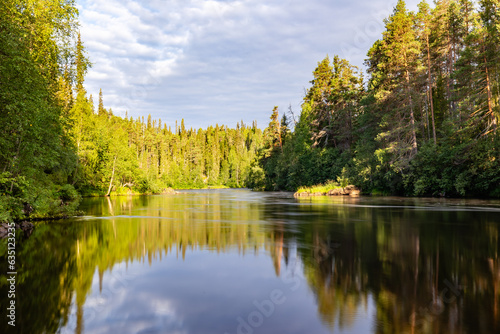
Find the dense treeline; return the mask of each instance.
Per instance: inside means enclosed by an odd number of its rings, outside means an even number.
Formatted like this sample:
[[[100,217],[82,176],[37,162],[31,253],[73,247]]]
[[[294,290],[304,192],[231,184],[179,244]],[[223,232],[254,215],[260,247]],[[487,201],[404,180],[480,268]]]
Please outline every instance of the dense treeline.
[[[217,125],[204,130],[185,129],[184,121],[173,130],[162,124],[161,120],[123,118],[113,115],[112,110],[104,107],[102,92],[100,92],[97,108],[85,89],[84,79],[90,65],[78,29],[78,13],[74,0],[53,0],[41,2],[32,0],[15,1],[4,0],[0,9],[0,125],[0,221],[25,218],[59,217],[74,213],[82,195],[109,195],[113,193],[160,193],[168,187],[183,188],[197,188],[209,186],[241,187],[246,185],[250,165],[262,145],[262,131],[254,124],[250,127],[240,123],[234,129]]]
[[[349,181],[362,188],[365,193],[461,196],[500,196],[500,132],[498,132],[500,83],[500,2],[493,0],[481,0],[476,6],[470,1],[438,0],[433,9],[424,1],[419,4],[417,12],[408,11],[404,2],[399,0],[392,15],[384,21],[385,31],[369,50],[365,64],[369,75],[366,83],[356,67],[337,57],[332,61],[327,57],[319,63],[313,74],[312,86],[308,89],[293,134],[289,133],[286,119],[279,123],[277,111],[273,113],[268,130],[276,139],[262,156],[261,165],[268,181],[254,185],[274,189],[295,189],[299,186],[316,184],[330,180]]]
[[[254,123],[252,127],[247,126],[242,122],[234,129],[218,125],[196,130],[185,128],[184,121],[173,130],[148,116],[147,121],[143,117],[136,120],[114,116],[104,108],[98,113],[94,113],[91,108],[84,117],[85,123],[91,125],[83,132],[79,148],[79,169],[75,174],[74,180],[79,191],[86,194],[135,193],[162,193],[166,187],[181,188],[201,188],[213,186],[242,187],[246,184],[250,163],[254,161],[262,140],[262,132]]]

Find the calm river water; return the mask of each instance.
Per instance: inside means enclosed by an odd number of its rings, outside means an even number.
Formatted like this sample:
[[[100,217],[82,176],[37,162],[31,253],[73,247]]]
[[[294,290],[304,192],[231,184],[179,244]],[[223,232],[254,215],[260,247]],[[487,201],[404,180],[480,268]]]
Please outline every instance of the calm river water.
[[[101,198],[84,199],[81,209],[87,213],[85,217],[40,225],[28,240],[17,248],[16,328],[8,327],[6,317],[1,316],[0,333],[177,333],[216,334],[301,333],[500,333],[500,201],[351,197],[294,199],[289,193],[264,193],[245,190],[182,191],[176,195]],[[0,299],[3,315],[7,304],[7,286],[3,278]],[[3,262],[1,275],[8,270]]]

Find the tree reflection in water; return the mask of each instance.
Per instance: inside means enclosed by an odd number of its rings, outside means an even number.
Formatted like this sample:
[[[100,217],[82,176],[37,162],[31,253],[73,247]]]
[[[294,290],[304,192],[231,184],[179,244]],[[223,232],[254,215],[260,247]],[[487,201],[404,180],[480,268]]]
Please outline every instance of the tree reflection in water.
[[[466,210],[455,203],[398,199],[339,199],[323,198],[299,200],[268,197],[244,191],[217,191],[213,192],[190,192],[175,196],[125,197],[106,199],[89,199],[85,208],[89,215],[102,218],[79,219],[39,225],[30,239],[18,247],[17,324],[16,331],[20,333],[56,332],[59,327],[67,324],[71,303],[77,306],[75,332],[85,333],[83,307],[90,292],[94,275],[97,270],[101,291],[104,273],[120,263],[142,262],[147,263],[173,256],[186,261],[186,251],[206,250],[217,253],[259,254],[263,252],[270,257],[278,278],[289,265],[289,257],[298,257],[303,265],[303,275],[315,297],[318,314],[325,325],[331,328],[350,328],[357,320],[357,315],[373,301],[375,309],[372,331],[376,333],[491,333],[500,331],[499,310],[499,289],[500,279],[498,211],[473,209]],[[1,308],[7,307],[7,284],[3,276],[0,294]],[[6,273],[6,253],[2,248],[2,273]],[[6,333],[11,330],[4,321],[0,326],[0,331]]]

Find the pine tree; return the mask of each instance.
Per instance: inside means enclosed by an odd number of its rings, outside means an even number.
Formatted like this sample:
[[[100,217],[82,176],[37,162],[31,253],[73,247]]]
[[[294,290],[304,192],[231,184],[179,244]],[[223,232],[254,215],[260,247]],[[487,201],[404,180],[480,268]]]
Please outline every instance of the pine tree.
[[[353,142],[354,122],[354,115],[359,112],[359,102],[364,94],[363,79],[362,74],[356,66],[352,66],[347,60],[335,56],[333,60],[333,71],[332,90],[329,99],[332,106],[330,123],[328,127],[329,136],[335,147],[342,151],[349,150]]]
[[[100,116],[107,115],[107,113],[104,107],[103,100],[103,96],[102,89],[100,89],[99,92],[98,110],[98,115]]]
[[[434,111],[433,98],[433,80],[432,76],[431,53],[430,41],[431,21],[432,17],[430,8],[425,0],[418,4],[419,10],[417,17],[417,21],[419,25],[421,43],[426,47],[422,49],[424,49],[426,54],[424,57],[426,58],[427,72],[427,85],[428,89],[427,98],[429,102],[429,108],[431,112],[432,130],[434,144],[437,144],[436,131]]]
[[[498,119],[500,118],[499,105],[498,101],[499,97],[498,83],[499,63],[500,59],[499,55],[500,49],[500,2],[497,0],[481,0],[479,14],[482,22],[483,28],[477,32],[484,37],[480,52],[480,56],[483,60],[485,84],[487,104],[487,112],[484,116],[488,118],[488,124],[485,134],[496,130],[498,125]]]
[[[432,54],[431,55],[435,68],[436,76],[439,75],[444,79],[446,89],[445,100],[446,98],[447,108],[446,113],[450,112],[451,94],[451,83],[450,85],[452,69],[452,51],[449,24],[449,0],[439,0],[435,2],[436,5],[432,12],[431,33],[430,37]]]
[[[282,150],[282,144],[280,124],[279,118],[279,114],[278,105],[273,108],[272,114],[270,118],[271,120],[267,129],[268,144],[270,148],[278,147]]]
[[[393,13],[386,21],[386,29],[383,33],[383,38],[375,43],[369,51],[367,60],[368,72],[370,76],[368,96],[372,96],[377,101],[378,123],[381,130],[377,136],[377,140],[382,144],[382,151],[392,156],[393,166],[399,170],[407,166],[409,161],[417,154],[417,143],[415,110],[416,106],[420,105],[419,96],[416,91],[416,81],[421,70],[420,46],[414,26],[414,15],[408,12],[403,1],[398,1]]]
[[[480,2],[480,10],[479,15],[480,21],[476,21],[465,41],[466,47],[462,54],[460,59],[457,64],[457,72],[456,77],[458,81],[458,91],[463,100],[462,109],[467,116],[467,120],[469,125],[468,129],[472,131],[471,135],[485,135],[496,130],[499,116],[498,107],[498,80],[496,79],[499,68],[498,67],[499,36],[498,31],[498,5],[496,1],[485,0]]]
[[[311,135],[313,142],[313,146],[318,146],[326,133],[326,127],[329,125],[331,117],[331,106],[330,97],[332,88],[333,72],[333,68],[330,62],[330,59],[327,55],[318,65],[313,73],[314,79],[311,81],[312,87],[308,90],[304,100],[300,122],[303,127],[307,128]],[[322,144],[326,145],[326,141]]]
[[[418,66],[420,49],[420,44],[413,29],[413,15],[407,11],[404,0],[399,0],[395,8],[393,13],[386,22],[386,31],[383,33],[384,37],[382,47],[388,62],[388,67],[395,85],[401,87],[403,94],[402,99],[406,110],[401,110],[400,121],[408,116],[410,125],[410,130],[411,157],[417,153],[417,143],[413,95],[414,95],[413,86],[411,80]],[[396,99],[400,98],[396,95]]]
[[[83,85],[84,83],[84,78],[90,65],[88,60],[83,53],[85,53],[82,41],[81,40],[81,35],[78,31],[77,43],[75,52],[76,56],[76,90],[77,94],[85,94],[85,89]]]

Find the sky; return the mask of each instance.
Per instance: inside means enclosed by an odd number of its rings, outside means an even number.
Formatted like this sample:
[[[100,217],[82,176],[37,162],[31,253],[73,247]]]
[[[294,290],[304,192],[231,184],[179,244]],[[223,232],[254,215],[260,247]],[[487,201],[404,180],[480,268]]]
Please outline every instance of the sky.
[[[379,39],[384,28],[383,19],[389,16],[396,4],[394,0],[157,0],[78,0],[81,35],[92,65],[86,76],[87,93],[92,94],[96,106],[99,89],[102,87],[104,106],[112,109],[115,115],[138,117],[150,114],[153,119],[161,119],[164,124],[174,127],[176,120],[184,119],[187,128],[204,128],[216,124],[234,127],[241,121],[250,126],[255,119],[260,128],[266,128],[274,106],[279,106],[280,116],[291,108],[296,117],[300,114],[300,107],[316,66],[324,57],[337,55],[362,68],[368,50],[375,40]],[[418,1],[409,0],[406,7],[416,11]]]

